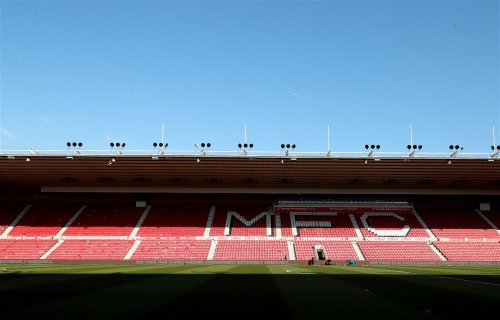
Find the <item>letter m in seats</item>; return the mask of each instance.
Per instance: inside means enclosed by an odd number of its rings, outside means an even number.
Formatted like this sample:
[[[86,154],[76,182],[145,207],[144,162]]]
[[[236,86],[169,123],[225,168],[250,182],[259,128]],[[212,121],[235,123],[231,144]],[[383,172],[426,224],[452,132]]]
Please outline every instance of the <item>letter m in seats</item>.
[[[225,228],[224,233],[225,236],[229,236],[231,232],[231,226],[233,217],[240,221],[244,226],[249,227],[253,225],[258,221],[265,217],[266,217],[266,236],[272,236],[271,218],[272,212],[265,211],[259,214],[250,220],[247,220],[238,213],[233,211],[229,211],[227,215]]]

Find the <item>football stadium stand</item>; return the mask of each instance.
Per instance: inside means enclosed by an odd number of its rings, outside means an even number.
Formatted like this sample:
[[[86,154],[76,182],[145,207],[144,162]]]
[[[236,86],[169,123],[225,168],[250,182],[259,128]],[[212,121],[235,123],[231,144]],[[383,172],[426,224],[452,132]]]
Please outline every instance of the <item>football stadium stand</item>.
[[[499,222],[497,212],[482,212],[471,207],[451,208],[442,207],[414,209],[410,203],[401,204],[359,203],[348,204],[322,203],[286,205],[277,204],[261,205],[244,204],[242,199],[241,204],[151,205],[139,208],[131,205],[65,204],[1,204],[0,209],[0,260],[40,259],[45,260],[96,260],[221,261],[236,261],[321,260],[344,261],[350,259],[365,261],[437,262],[442,261],[500,261],[500,234],[495,224]]]

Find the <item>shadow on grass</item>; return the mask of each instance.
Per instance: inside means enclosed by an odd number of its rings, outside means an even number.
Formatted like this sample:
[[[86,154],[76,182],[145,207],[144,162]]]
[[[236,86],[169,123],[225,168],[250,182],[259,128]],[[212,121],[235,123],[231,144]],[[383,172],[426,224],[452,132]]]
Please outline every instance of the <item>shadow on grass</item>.
[[[499,276],[460,276],[457,280],[450,276],[442,277],[405,275],[363,275],[341,274],[331,275],[321,274],[315,275],[235,274],[178,274],[174,275],[156,274],[54,274],[24,275],[18,274],[0,274],[0,300],[5,307],[2,315],[20,318],[30,317],[58,319],[121,318],[160,318],[181,317],[187,319],[289,319],[351,317],[349,318],[374,317],[417,319],[422,317],[451,318],[493,318],[497,315],[500,296]]]

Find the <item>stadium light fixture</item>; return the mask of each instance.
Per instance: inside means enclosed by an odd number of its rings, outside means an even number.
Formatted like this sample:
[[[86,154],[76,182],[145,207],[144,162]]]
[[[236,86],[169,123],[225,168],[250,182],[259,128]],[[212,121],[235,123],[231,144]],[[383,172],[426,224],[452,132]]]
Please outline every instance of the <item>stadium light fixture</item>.
[[[289,157],[290,151],[292,151],[296,148],[296,144],[292,144],[288,143],[289,144],[281,144],[282,153],[283,152],[285,152],[285,155]]]
[[[491,149],[493,153],[492,152],[491,157],[499,157],[500,153],[500,145],[494,146],[495,145],[491,145]]]
[[[450,151],[450,157],[455,157],[457,156],[459,151],[463,151],[464,150],[464,146],[460,147],[460,145],[453,145],[451,143],[449,147]]]
[[[368,156],[371,157],[373,156],[374,152],[380,150],[381,146],[378,144],[370,144],[372,145],[365,144],[365,148],[368,153],[369,150],[369,152]]]
[[[242,153],[243,156],[247,156],[248,155],[248,151],[252,149],[254,147],[253,143],[249,143],[246,142],[242,143],[238,143],[238,147]]]
[[[68,151],[73,151],[74,154],[80,154],[80,149],[82,148],[83,144],[82,142],[67,142],[66,145],[68,147]]]
[[[113,151],[113,149],[115,150],[117,154],[122,154],[123,150],[124,147],[125,149],[126,143],[124,142],[110,142],[110,146]]]
[[[153,145],[155,151],[158,146],[158,153],[162,155],[165,154],[165,150],[168,146],[168,143],[160,142],[154,142]]]
[[[421,145],[415,145],[417,144],[411,145],[410,144],[406,146],[409,152],[409,157],[411,157],[415,156],[416,152],[421,150],[424,147]]]
[[[201,148],[201,150],[198,150],[199,149],[198,144],[195,144],[196,151],[198,152],[198,151],[205,155],[209,148],[211,148],[212,144],[209,142],[207,143],[203,142],[199,145]]]

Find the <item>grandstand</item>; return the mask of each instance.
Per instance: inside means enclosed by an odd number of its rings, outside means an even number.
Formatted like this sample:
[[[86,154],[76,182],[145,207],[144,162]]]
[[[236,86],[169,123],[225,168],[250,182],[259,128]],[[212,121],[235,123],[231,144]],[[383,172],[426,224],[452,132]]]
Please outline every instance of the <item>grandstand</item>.
[[[196,260],[200,261],[221,260],[265,260],[315,260],[404,261],[500,261],[500,236],[497,226],[473,209],[460,211],[456,216],[449,214],[436,218],[434,213],[419,214],[408,205],[399,208],[373,204],[370,208],[356,204],[339,207],[329,203],[327,207],[309,206],[302,202],[302,207],[286,207],[279,205],[265,209],[259,205],[205,206],[194,207],[169,205],[155,210],[154,204],[140,209],[132,205],[82,205],[77,208],[52,204],[49,210],[45,205],[26,205],[4,225],[0,241],[0,258],[5,259],[91,260]],[[3,206],[1,212],[10,213],[10,206]],[[45,214],[53,214],[54,218],[49,220]]]
[[[84,156],[73,158],[50,156],[32,157],[29,162],[18,156],[0,157],[3,193],[0,202],[0,260],[43,260],[49,262],[74,261],[157,262],[238,263],[345,263],[348,259],[363,263],[405,263],[500,262],[500,232],[498,228],[498,191],[495,187],[499,170],[497,163],[480,159],[455,159],[454,166],[432,159],[386,159],[366,165],[357,158],[344,159],[326,158],[301,158],[285,163],[273,158],[223,157],[204,157],[200,163],[196,157],[171,157],[156,161],[144,156],[122,157],[112,166],[103,165],[102,156]],[[457,175],[470,178],[467,184],[457,184]],[[357,177],[362,169],[366,177],[353,184],[351,178]],[[278,165],[281,171],[268,171]],[[405,174],[410,167],[413,171],[412,175]],[[440,171],[441,165],[446,168],[445,174]],[[156,180],[159,174],[168,177]]]

